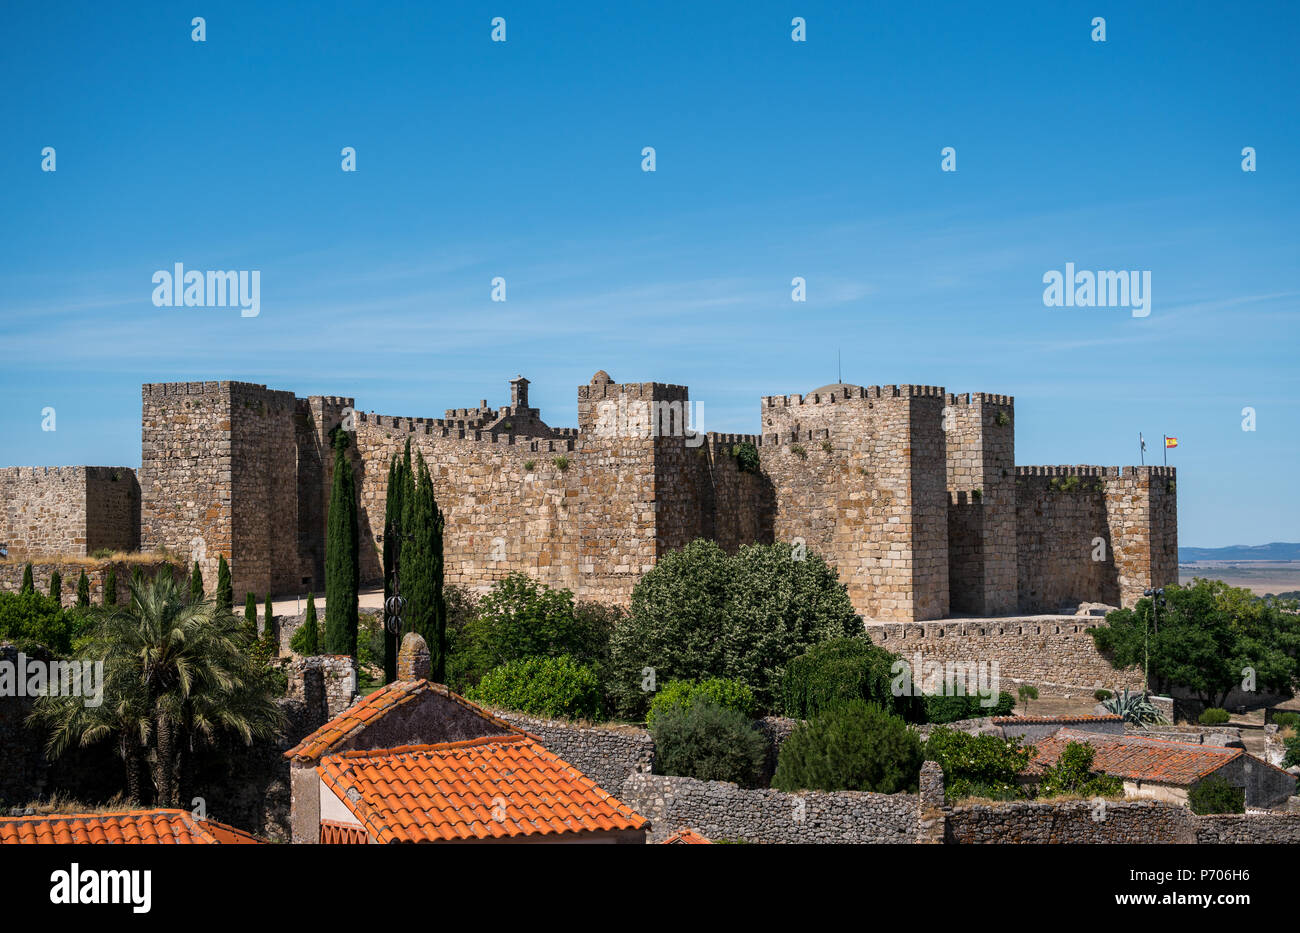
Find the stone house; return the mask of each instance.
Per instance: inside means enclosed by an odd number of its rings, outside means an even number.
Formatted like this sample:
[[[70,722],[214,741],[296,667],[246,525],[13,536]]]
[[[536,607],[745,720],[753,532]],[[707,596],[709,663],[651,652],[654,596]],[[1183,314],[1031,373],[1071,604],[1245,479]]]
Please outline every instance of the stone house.
[[[1246,807],[1266,809],[1283,805],[1296,789],[1296,777],[1238,748],[1188,744],[1134,735],[1106,735],[1063,727],[1053,734],[1034,742],[1038,752],[1026,770],[1026,776],[1032,779],[1057,762],[1070,742],[1085,742],[1096,750],[1093,769],[1122,779],[1126,797],[1187,805],[1190,790],[1209,777],[1217,776],[1244,790]]]
[[[293,843],[357,844],[412,842],[524,842],[645,843],[648,822],[569,763],[544,748],[537,736],[521,731],[428,678],[428,650],[420,636],[410,632],[403,640],[398,669],[399,679],[366,696],[284,753],[290,762],[292,800],[291,827]]]

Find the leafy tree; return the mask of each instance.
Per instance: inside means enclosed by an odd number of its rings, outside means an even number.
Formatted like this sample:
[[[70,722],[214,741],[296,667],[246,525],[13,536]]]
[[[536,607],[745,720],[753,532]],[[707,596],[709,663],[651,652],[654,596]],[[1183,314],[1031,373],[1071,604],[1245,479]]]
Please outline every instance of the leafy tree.
[[[90,746],[104,740],[114,740],[125,767],[126,791],[133,801],[177,808],[183,797],[179,781],[193,748],[208,744],[221,735],[232,735],[249,745],[254,738],[273,738],[283,726],[283,718],[273,700],[268,673],[249,656],[251,644],[234,615],[216,610],[214,603],[192,603],[170,574],[164,572],[152,582],[133,588],[130,603],[94,611],[93,631],[75,653],[82,660],[104,662],[103,702],[90,707],[78,696],[44,697],[37,701],[30,722],[49,728],[47,751],[53,758],[76,746]]]
[[[1022,747],[1020,737],[1008,740],[989,734],[974,735],[942,727],[933,730],[925,744],[925,758],[937,762],[944,771],[946,797],[951,800],[975,796],[996,799],[1015,799],[1022,796],[1017,780],[1037,750],[1032,746]]]
[[[325,653],[357,657],[358,601],[360,575],[359,562],[359,538],[355,484],[352,468],[346,453],[348,438],[346,432],[337,430],[334,437],[335,459],[327,520],[326,567],[326,604]]]
[[[916,792],[923,757],[920,739],[902,719],[862,700],[852,700],[830,708],[797,728],[782,744],[772,786],[787,793],[802,790],[855,790],[881,793]]]
[[[655,720],[670,710],[688,709],[697,702],[709,702],[727,709],[735,710],[748,720],[753,720],[757,713],[757,704],[750,686],[741,680],[718,678],[710,678],[700,682],[688,681],[672,681],[657,690],[651,703],[646,719],[648,725],[653,726]]]
[[[786,716],[806,719],[843,702],[856,699],[874,702],[886,710],[910,721],[923,720],[923,707],[910,690],[894,691],[894,665],[900,660],[898,656],[871,643],[863,633],[852,637],[834,638],[814,645],[806,652],[790,662],[781,683],[781,706]]]
[[[514,660],[490,671],[473,687],[467,691],[467,698],[475,702],[542,716],[592,720],[600,719],[602,712],[601,692],[595,672],[589,667],[580,665],[566,655],[558,658],[536,657]]]
[[[90,605],[90,586],[89,579],[84,568],[80,575],[77,586],[77,602],[76,604],[78,608],[88,608]]]
[[[785,666],[813,645],[830,638],[857,636],[863,631],[843,585],[822,558],[810,552],[798,560],[786,544],[746,546],[730,557],[713,541],[698,540],[663,556],[634,588],[628,613],[614,630],[611,643],[611,673],[609,689],[621,714],[631,719],[643,716],[649,703],[648,672],[653,672],[655,682],[721,677],[742,679],[751,685],[761,709],[772,710]]]
[[[112,607],[118,604],[116,580],[116,574],[115,569],[110,567],[107,572],[103,586],[102,599],[102,605],[105,607]]]
[[[49,596],[52,598],[61,602],[62,586],[62,575],[57,569],[52,572],[49,587]]]
[[[27,563],[24,567],[20,589],[21,594],[36,593],[33,578],[33,564]]]
[[[215,596],[215,607],[220,611],[230,612],[233,608],[233,593],[231,575],[229,566],[224,555],[219,555],[218,578]]]
[[[55,598],[32,592],[0,593],[0,640],[13,642],[21,651],[31,652],[39,646],[59,656],[67,656],[73,649],[76,641],[85,631],[84,614],[62,608]]]
[[[1193,786],[1188,795],[1189,806],[1193,813],[1198,815],[1217,814],[1244,814],[1246,808],[1244,788],[1235,786],[1219,775],[1211,775]]]
[[[993,705],[985,705],[986,699],[978,695],[970,695],[960,692],[944,694],[928,694],[921,697],[924,713],[924,721],[931,723],[946,723],[992,716],[1008,716],[1015,707],[1015,698],[1005,691],[1001,691]]]
[[[193,602],[201,601],[203,598],[203,580],[199,564],[196,559],[193,563],[193,567],[190,580],[190,597]]]
[[[303,656],[312,656],[318,654],[319,632],[316,607],[314,601],[314,594],[309,594],[303,623],[295,632],[291,640],[290,646],[293,651]]]
[[[616,614],[588,604],[575,604],[572,592],[561,588],[554,589],[522,573],[512,573],[497,581],[490,592],[478,602],[474,618],[463,626],[457,634],[455,650],[449,658],[449,680],[459,688],[471,686],[490,670],[508,662],[525,658],[570,656],[580,663],[592,666],[599,676],[605,666],[611,630]]]
[[[1039,699],[1039,691],[1035,686],[1028,684],[1021,684],[1018,689],[1018,694],[1020,701],[1024,706],[1027,714],[1029,707],[1029,701]]]
[[[1217,580],[1196,579],[1191,586],[1165,586],[1165,601],[1154,618],[1151,598],[1140,599],[1134,607],[1108,613],[1105,624],[1090,630],[1099,649],[1109,657],[1114,667],[1143,666],[1148,640],[1150,680],[1160,691],[1179,686],[1191,691],[1208,706],[1222,706],[1229,692],[1241,682],[1243,669],[1253,669],[1258,689],[1290,694],[1298,670],[1296,658],[1300,653],[1300,615],[1287,611],[1284,604],[1271,603]]]
[[[1104,797],[1121,795],[1123,788],[1122,779],[1091,770],[1096,751],[1090,743],[1069,741],[1055,764],[1046,769],[1039,780],[1038,795],[1044,798],[1073,794],[1088,797]]]
[[[767,741],[743,713],[717,705],[706,697],[688,706],[671,707],[656,717],[650,731],[655,743],[655,768],[657,773],[707,780],[730,781],[745,787],[754,786],[760,775],[767,755]]]

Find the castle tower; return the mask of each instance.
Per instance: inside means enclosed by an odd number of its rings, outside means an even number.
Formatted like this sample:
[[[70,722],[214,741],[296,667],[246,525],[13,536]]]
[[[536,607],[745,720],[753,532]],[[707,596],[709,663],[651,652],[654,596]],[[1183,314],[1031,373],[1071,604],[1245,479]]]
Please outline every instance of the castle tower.
[[[529,380],[520,375],[510,381],[511,391],[511,408],[517,411],[520,411],[528,408],[528,390]]]

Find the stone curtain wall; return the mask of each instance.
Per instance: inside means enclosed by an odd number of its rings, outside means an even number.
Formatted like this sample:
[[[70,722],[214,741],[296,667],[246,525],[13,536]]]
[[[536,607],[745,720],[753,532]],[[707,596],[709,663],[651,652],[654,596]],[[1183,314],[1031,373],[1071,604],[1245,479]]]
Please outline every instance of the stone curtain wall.
[[[713,840],[740,840],[756,843],[825,843],[910,844],[916,842],[918,822],[917,796],[912,794],[889,795],[855,792],[807,792],[792,795],[771,789],[747,790],[730,783],[634,773],[624,783],[618,797],[651,822],[650,842],[659,842],[677,830],[690,828]]]
[[[837,393],[766,397],[762,401],[763,443],[760,449],[762,469],[773,487],[775,500],[774,538],[785,543],[800,538],[835,565],[856,607],[868,618],[891,619],[938,618],[948,613],[946,457],[942,427],[943,389],[930,386],[842,387]]]
[[[232,584],[236,602],[249,590],[262,599],[269,593],[295,592],[299,584],[298,564],[295,399],[292,392],[268,390],[265,386],[232,382],[230,436],[233,461],[230,480],[232,508]]]
[[[924,662],[998,663],[1003,688],[1014,694],[1013,683],[1024,682],[1037,686],[1046,695],[1094,690],[1100,687],[1109,689],[1142,683],[1140,670],[1116,671],[1097,649],[1087,630],[1101,624],[1101,620],[1087,621],[1071,616],[1029,618],[868,624],[865,629],[872,642],[898,655],[912,665],[918,651]]]
[[[445,522],[444,537],[445,581],[482,593],[511,572],[522,572],[553,586],[564,586],[578,592],[579,530],[583,520],[581,497],[587,477],[583,453],[575,452],[572,439],[549,440],[464,430],[411,419],[359,414],[356,419],[362,534],[362,579],[380,581],[388,466],[393,455],[401,455],[410,437],[413,462],[417,451],[423,454]],[[563,456],[569,463],[564,471],[554,461]]]
[[[86,555],[102,548],[125,551],[138,549],[140,541],[139,517],[140,493],[135,471],[126,467],[71,466],[67,467],[13,467],[0,469],[0,545],[7,546],[10,558],[24,560],[41,557]]]
[[[1051,612],[1089,600],[1119,606],[1120,595],[1112,543],[1103,467],[1062,466],[1058,467],[1021,467],[1016,470],[1016,527],[1019,612]],[[1093,561],[1094,538],[1103,539],[1104,561]],[[1078,481],[1079,486],[1073,492],[1060,488],[1062,483]]]
[[[645,730],[626,726],[589,726],[535,717],[521,713],[493,708],[491,712],[507,722],[538,737],[543,746],[580,770],[604,789],[616,795],[630,774],[648,772],[653,768],[654,742]]]

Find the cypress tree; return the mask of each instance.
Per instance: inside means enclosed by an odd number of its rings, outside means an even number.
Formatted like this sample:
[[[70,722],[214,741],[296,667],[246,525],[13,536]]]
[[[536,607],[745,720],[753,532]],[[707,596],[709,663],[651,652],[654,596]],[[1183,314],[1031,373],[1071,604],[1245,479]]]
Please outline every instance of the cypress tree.
[[[319,630],[317,618],[317,613],[314,601],[314,594],[309,594],[304,622],[302,627],[305,632],[300,643],[301,653],[305,656],[311,656],[317,654],[319,647]]]
[[[414,501],[405,530],[409,537],[403,544],[400,560],[403,577],[403,590],[408,599],[407,614],[409,629],[420,634],[429,647],[433,680],[440,682],[445,678],[446,632],[446,608],[443,587],[443,559],[442,536],[444,522],[435,500],[431,477],[420,453],[417,460]]]
[[[233,591],[230,570],[224,555],[219,555],[218,579],[216,591],[216,605],[218,610],[228,612],[233,610]]]
[[[102,604],[107,607],[113,607],[117,605],[117,594],[116,575],[115,568],[110,567],[105,578],[103,589],[103,597]]]
[[[385,604],[393,592],[393,580],[400,572],[400,554],[403,538],[403,513],[405,500],[414,494],[407,465],[410,455],[410,437],[406,443],[406,452],[404,460],[394,455],[390,463],[385,509],[384,552],[384,590]],[[399,649],[401,632],[389,631],[386,618],[385,637],[385,673],[386,683],[396,679],[396,656]]]
[[[326,561],[326,600],[325,653],[356,657],[357,645],[359,577],[359,537],[355,485],[351,466],[346,453],[348,440],[346,432],[340,430],[334,435],[335,461],[327,520]]]
[[[203,581],[201,572],[198,561],[194,560],[190,583],[190,597],[191,601],[196,603],[201,601],[203,597]]]
[[[20,594],[34,594],[35,590],[33,576],[33,564],[27,563],[24,568],[20,590]]]
[[[61,573],[57,570],[53,570],[50,580],[50,584],[49,595],[61,603],[62,580]]]
[[[263,638],[266,644],[274,651],[277,645],[275,626],[272,601],[270,593],[268,592],[265,600],[264,617]]]
[[[257,637],[257,609],[255,595],[251,592],[246,592],[245,613],[245,629],[250,630],[253,638]]]
[[[84,569],[81,572],[77,587],[77,606],[82,608],[89,607],[90,603],[90,587],[88,577]]]

